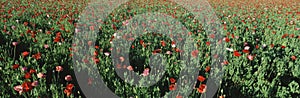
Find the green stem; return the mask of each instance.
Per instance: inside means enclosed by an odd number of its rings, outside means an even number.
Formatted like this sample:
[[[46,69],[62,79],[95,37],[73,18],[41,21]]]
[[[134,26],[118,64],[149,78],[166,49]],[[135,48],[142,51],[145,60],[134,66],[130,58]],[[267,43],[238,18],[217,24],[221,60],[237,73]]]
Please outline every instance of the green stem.
[[[14,46],[14,52],[13,61],[15,64],[15,58],[16,50],[16,46]]]

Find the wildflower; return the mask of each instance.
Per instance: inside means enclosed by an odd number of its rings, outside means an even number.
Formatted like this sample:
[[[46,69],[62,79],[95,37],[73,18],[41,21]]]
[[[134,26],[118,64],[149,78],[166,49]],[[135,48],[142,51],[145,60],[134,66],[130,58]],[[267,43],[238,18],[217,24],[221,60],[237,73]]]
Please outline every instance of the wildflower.
[[[29,72],[25,73],[25,74],[24,78],[27,79],[31,78],[31,74]]]
[[[127,66],[127,68],[130,72],[131,71],[133,70],[132,66]]]
[[[19,43],[17,42],[12,42],[12,45],[15,46]]]
[[[237,51],[234,51],[234,56],[238,57],[242,55]]]
[[[248,55],[247,57],[251,62],[254,58],[254,56],[250,55]]]
[[[30,85],[34,87],[38,85],[38,81],[35,81],[31,83],[32,84]]]
[[[149,74],[149,70],[151,69],[147,68],[143,71],[142,75],[144,76],[148,76]]]
[[[197,88],[197,91],[200,93],[204,93],[206,90],[206,85],[205,84],[201,84],[199,88]]]
[[[15,64],[11,67],[14,69],[15,69],[19,68],[19,64]]]
[[[182,96],[178,95],[177,94],[176,98],[184,98]]]
[[[175,84],[171,84],[169,87],[170,92],[171,91],[176,89],[176,88]]]
[[[26,71],[27,69],[27,67],[23,67],[22,70],[22,71]]]
[[[45,44],[44,47],[44,48],[48,49],[46,48],[49,48],[49,45]]]
[[[36,73],[36,70],[32,69],[30,69],[29,73],[31,74]]]
[[[22,53],[22,56],[25,57],[29,55],[29,52],[26,51]]]
[[[109,56],[111,54],[108,52],[103,53],[107,56]]]
[[[38,73],[37,76],[39,78],[44,78],[46,76],[42,73]]]
[[[71,90],[73,89],[74,85],[70,83],[70,85],[69,83],[66,87],[66,89]]]
[[[56,66],[56,71],[59,72],[63,71],[63,67],[61,66]]]
[[[66,86],[66,90],[65,88],[64,93],[68,96],[70,96],[72,92],[72,90],[74,86],[73,84],[69,84]]]
[[[67,75],[66,77],[65,75],[65,80],[67,81],[71,81],[72,79],[71,75]]]
[[[20,95],[23,91],[23,87],[20,85],[16,85],[18,86],[14,86],[14,90],[18,92],[19,92]]]
[[[296,60],[296,56],[291,56],[291,58],[292,60]]]
[[[202,81],[206,80],[206,78],[202,76],[198,76],[197,80],[201,82],[204,82]]]
[[[25,93],[26,92],[30,91],[33,87],[30,85],[33,83],[25,81],[22,85],[22,89]]]
[[[211,68],[210,66],[206,66],[206,67],[205,71],[208,72],[212,69]]]
[[[224,42],[230,42],[230,40],[227,36],[226,38],[222,39],[226,41]]]
[[[176,45],[175,41],[172,41],[171,45],[173,48],[177,46]]]
[[[67,96],[70,96],[71,94],[71,90],[65,89],[64,92]]]
[[[225,49],[231,52],[234,50],[231,48],[227,48]]]
[[[227,61],[225,61],[220,64],[224,65],[228,65],[230,63]]]
[[[175,83],[177,81],[173,78],[171,78],[169,79],[171,83]]]
[[[129,24],[129,20],[124,21],[122,22],[123,26],[127,26]]]
[[[210,46],[210,42],[206,42],[206,45],[209,46]]]
[[[165,41],[161,41],[161,44],[163,47],[167,45],[166,44]]]
[[[249,50],[250,48],[251,47],[247,46],[243,49],[245,50]]]
[[[37,60],[41,59],[41,53],[39,51],[38,53],[33,55],[32,57],[36,59]]]
[[[193,50],[195,51],[191,51],[193,52],[191,53],[194,58],[195,56],[195,59],[198,55],[199,51],[197,50]]]
[[[123,62],[124,62],[125,58],[124,60],[124,57],[119,57],[120,61]]]
[[[166,51],[166,54],[172,54],[172,52],[170,51]]]

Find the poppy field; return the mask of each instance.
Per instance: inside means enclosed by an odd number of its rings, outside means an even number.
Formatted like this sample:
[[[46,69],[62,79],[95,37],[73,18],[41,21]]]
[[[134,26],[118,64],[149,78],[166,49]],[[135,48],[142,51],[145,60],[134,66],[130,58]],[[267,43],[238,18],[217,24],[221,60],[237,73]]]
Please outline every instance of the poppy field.
[[[200,20],[194,19],[196,17],[182,6],[172,2],[177,0],[130,0],[111,11],[104,20],[95,18],[97,14],[91,14],[92,18],[83,17],[83,13],[95,13],[103,8],[96,8],[92,10],[87,10],[88,4],[93,4],[94,0],[11,0],[1,1],[0,20],[0,98],[87,98],[86,87],[95,87],[90,93],[99,93],[96,86],[100,77],[108,89],[117,96],[127,98],[145,98],[165,97],[170,94],[177,98],[188,96],[192,98],[206,97],[209,90],[209,79],[216,76],[215,72],[221,72],[221,79],[213,82],[219,86],[213,96],[219,98],[272,97],[291,98],[300,97],[300,63],[299,59],[300,55],[299,47],[300,41],[300,0],[294,0],[207,0],[219,21],[221,32],[216,34],[209,31]],[[190,66],[184,64],[196,65],[188,70],[188,75],[195,73],[192,80],[182,80],[181,71]],[[123,80],[118,71],[126,77],[132,76],[131,72],[143,78],[139,81],[131,80]],[[89,40],[84,33],[97,35],[95,41]],[[187,38],[193,38],[191,47],[181,42],[188,42]],[[144,13],[156,13],[166,13],[156,16]],[[153,85],[145,87],[135,85],[151,84],[155,80]],[[184,90],[176,91],[183,85],[188,85]],[[82,24],[81,21],[93,21],[89,24]],[[221,50],[221,54],[216,54],[214,49]],[[165,59],[158,60],[153,58],[158,56]],[[81,72],[87,74],[84,76],[77,76]],[[175,19],[172,23],[165,20],[169,19]],[[75,38],[76,33],[84,35]],[[219,48],[214,47],[221,44],[225,46]],[[133,42],[126,46],[125,41]],[[217,67],[213,66],[214,62],[218,62]],[[117,46],[123,47],[127,49],[118,49]],[[95,27],[94,23],[102,23]],[[183,61],[187,56],[188,62]],[[164,28],[161,32],[158,28]],[[84,28],[90,32],[84,32]],[[82,55],[83,52],[90,55]],[[160,62],[160,65],[152,62]],[[158,75],[153,78],[153,74]]]

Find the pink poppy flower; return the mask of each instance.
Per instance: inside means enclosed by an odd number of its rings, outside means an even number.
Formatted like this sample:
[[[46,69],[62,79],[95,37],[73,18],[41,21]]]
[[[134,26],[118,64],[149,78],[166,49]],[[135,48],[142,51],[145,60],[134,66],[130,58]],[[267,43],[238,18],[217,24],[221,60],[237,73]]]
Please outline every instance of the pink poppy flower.
[[[149,74],[149,70],[151,69],[147,68],[143,71],[142,75],[144,76],[148,76]]]
[[[19,43],[17,42],[12,42],[12,45],[15,46]]]
[[[60,72],[63,71],[63,67],[61,66],[56,66],[56,71]]]
[[[67,81],[71,81],[72,79],[71,75],[67,75],[66,77],[65,75],[65,80]]]
[[[18,92],[19,92],[20,95],[23,91],[23,87],[20,85],[18,85],[14,87],[14,90]]]

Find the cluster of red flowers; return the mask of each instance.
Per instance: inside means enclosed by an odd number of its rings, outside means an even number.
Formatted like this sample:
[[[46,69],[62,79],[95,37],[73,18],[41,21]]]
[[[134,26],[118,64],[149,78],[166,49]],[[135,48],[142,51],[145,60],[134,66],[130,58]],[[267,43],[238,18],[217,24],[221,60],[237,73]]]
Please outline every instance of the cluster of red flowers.
[[[64,91],[64,93],[68,96],[70,96],[72,92],[72,90],[74,86],[74,85],[70,83],[70,84],[67,85]]]
[[[24,77],[26,80],[20,85],[15,86],[14,89],[16,91],[20,93],[18,94],[22,94],[24,92],[28,92],[32,90],[34,88],[32,87],[38,86],[38,81],[31,82],[29,81],[32,77],[32,74],[36,73],[36,70],[35,69],[31,69],[27,72],[26,73],[27,68],[25,67],[24,67],[21,69],[26,72],[24,76]],[[11,67],[14,69],[18,69],[20,65],[19,64],[15,64]],[[44,78],[45,75],[41,73],[38,73],[37,76],[39,78]]]
[[[176,89],[176,79],[172,78],[169,79],[171,84],[169,86],[169,90],[171,91]]]

